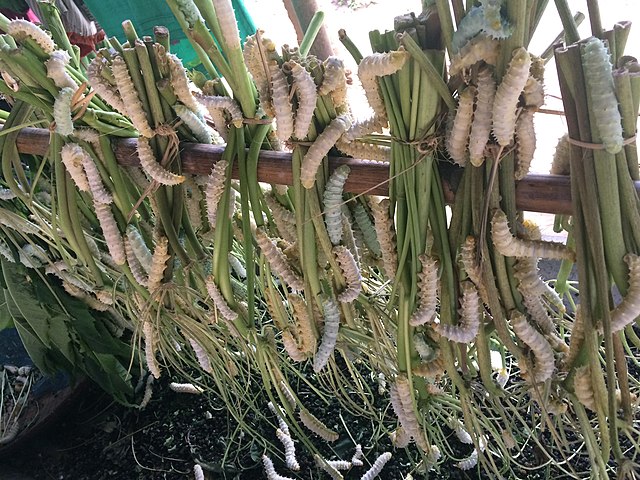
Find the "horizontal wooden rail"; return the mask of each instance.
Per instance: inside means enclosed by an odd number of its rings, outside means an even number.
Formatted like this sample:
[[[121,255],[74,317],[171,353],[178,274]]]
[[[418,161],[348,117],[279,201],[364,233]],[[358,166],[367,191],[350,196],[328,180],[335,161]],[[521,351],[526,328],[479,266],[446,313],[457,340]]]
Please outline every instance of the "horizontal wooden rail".
[[[557,214],[572,214],[570,187],[570,179],[566,176],[531,174],[518,182],[516,189],[516,205],[519,210]],[[383,196],[388,194],[388,164],[344,157],[331,157],[329,161],[331,170],[344,163],[352,169],[344,189],[350,193],[379,195]],[[210,173],[212,164],[220,159],[224,150],[223,146],[183,143],[181,147],[181,158],[184,172],[206,175]],[[276,184],[292,184],[291,154],[286,152],[262,151],[258,165],[258,181]],[[49,131],[44,129],[24,128],[19,135],[17,141],[19,151],[28,154],[45,155],[49,145]],[[113,139],[113,147],[119,163],[126,166],[134,166],[138,164],[136,152],[137,139]],[[455,196],[449,180],[450,175],[443,171],[444,190],[447,203],[452,203]],[[234,167],[233,175],[237,179],[238,171]],[[636,182],[636,191],[640,190],[640,182]]]

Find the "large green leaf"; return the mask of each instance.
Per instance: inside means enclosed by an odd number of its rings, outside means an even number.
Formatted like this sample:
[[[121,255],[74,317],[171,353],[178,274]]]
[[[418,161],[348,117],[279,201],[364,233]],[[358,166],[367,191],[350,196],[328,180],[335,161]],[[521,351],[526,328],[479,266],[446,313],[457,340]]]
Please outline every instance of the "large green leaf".
[[[13,320],[9,312],[7,304],[4,300],[4,295],[0,295],[0,330],[10,328],[14,326]]]

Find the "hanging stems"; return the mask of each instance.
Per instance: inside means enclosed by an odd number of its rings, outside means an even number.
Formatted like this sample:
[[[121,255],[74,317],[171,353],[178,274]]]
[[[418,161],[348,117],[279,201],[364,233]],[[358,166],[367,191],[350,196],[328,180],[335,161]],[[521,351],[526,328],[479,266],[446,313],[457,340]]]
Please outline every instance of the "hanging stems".
[[[603,35],[603,30],[600,12],[598,2],[597,0],[587,0],[587,5],[588,9],[592,35],[601,39]]]
[[[324,19],[324,12],[318,11],[314,13],[302,40],[300,43],[299,48],[300,55],[303,57],[307,56],[322,26]]]
[[[558,13],[562,22],[565,34],[565,39],[567,44],[572,44],[576,42],[580,39],[576,23],[569,7],[567,0],[554,0],[555,2]]]

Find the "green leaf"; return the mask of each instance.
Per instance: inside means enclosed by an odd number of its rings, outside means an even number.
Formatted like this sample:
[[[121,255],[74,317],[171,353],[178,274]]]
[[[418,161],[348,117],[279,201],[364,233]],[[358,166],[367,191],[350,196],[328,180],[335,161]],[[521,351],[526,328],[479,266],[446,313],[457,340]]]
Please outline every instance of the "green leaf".
[[[50,325],[51,327],[49,332],[52,343],[69,362],[70,364],[75,365],[77,362],[78,358],[74,348],[72,342],[69,332],[70,332],[70,327],[66,321],[67,317],[63,315],[52,315]]]
[[[14,324],[13,320],[9,312],[8,307],[6,301],[5,301],[0,304],[0,331],[9,328],[13,328]],[[4,300],[4,294],[0,295],[0,300]]]

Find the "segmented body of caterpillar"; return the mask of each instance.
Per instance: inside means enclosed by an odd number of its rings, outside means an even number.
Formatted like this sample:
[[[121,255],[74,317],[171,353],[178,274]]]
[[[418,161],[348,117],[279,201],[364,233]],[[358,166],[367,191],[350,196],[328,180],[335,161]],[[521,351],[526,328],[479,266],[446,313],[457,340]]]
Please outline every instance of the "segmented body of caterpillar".
[[[109,83],[106,79],[102,77],[101,71],[106,65],[106,59],[99,53],[92,61],[87,69],[87,77],[90,84],[100,97],[119,112],[126,115],[127,111],[118,91],[116,87]]]
[[[540,383],[544,382],[550,378],[554,372],[555,364],[553,351],[550,345],[544,337],[528,322],[523,314],[515,310],[510,317],[511,324],[515,333],[531,350],[534,356],[535,360],[534,370],[529,378],[532,383]]]
[[[153,393],[153,389],[152,387],[154,379],[154,375],[148,375],[146,380],[145,389],[142,400],[138,406],[139,409],[144,409],[149,403],[152,397]]]
[[[188,340],[196,356],[196,358],[202,370],[208,373],[213,374],[213,369],[209,357],[207,353],[203,347],[198,341],[191,337],[187,337]]]
[[[449,421],[449,426],[454,432],[456,436],[461,443],[468,444],[472,444],[473,441],[470,435],[460,420],[456,418],[451,417]]]
[[[316,174],[323,159],[328,153],[342,135],[351,125],[351,121],[347,115],[341,115],[333,119],[329,124],[316,139],[305,154],[302,161],[300,179],[303,186],[307,189],[312,188],[315,182]]]
[[[438,302],[439,280],[439,265],[438,260],[423,254],[418,257],[422,265],[422,269],[418,276],[418,304],[409,321],[410,326],[418,326],[432,321],[436,314],[436,310]]]
[[[481,307],[479,295],[473,283],[466,281],[461,284],[462,296],[460,314],[460,321],[458,325],[444,324],[440,323],[434,326],[434,329],[441,335],[451,341],[458,343],[469,343],[476,337],[481,321]]]
[[[377,132],[381,132],[386,123],[384,118],[374,115],[373,116],[363,121],[355,123],[344,133],[343,138],[347,142],[352,142],[357,139],[366,135]]]
[[[304,426],[312,432],[327,441],[330,442],[336,441],[339,437],[338,433],[330,429],[325,425],[305,408],[301,408],[299,413],[299,417]]]
[[[533,108],[535,110],[539,109],[544,103],[544,90],[543,83],[530,75],[526,83],[522,94],[524,102],[525,107]]]
[[[537,259],[531,258],[519,258],[514,267],[514,275],[519,283],[519,288],[524,295],[530,295],[540,297],[544,297],[556,308],[563,313],[566,309],[561,298],[556,291],[552,288],[541,278],[537,264]]]
[[[429,345],[425,340],[424,335],[417,333],[413,335],[414,347],[419,356],[422,361],[430,361],[436,358],[439,354],[438,350]]]
[[[307,355],[312,355],[315,351],[317,341],[312,318],[308,313],[304,299],[299,294],[289,294],[288,297],[289,302],[292,308],[292,317],[294,321],[296,329],[296,335],[302,351]]]
[[[595,37],[590,37],[581,46],[581,54],[587,93],[591,103],[590,107],[593,114],[594,122],[607,152],[613,154],[619,153],[623,146],[623,136],[620,113],[618,109],[618,103],[615,92],[612,74],[612,68],[608,50],[603,41]]]
[[[267,194],[264,198],[271,213],[279,234],[283,239],[290,243],[296,242],[297,235],[295,223],[295,214],[283,206],[276,198],[274,194]]]
[[[113,200],[112,194],[106,189],[99,171],[91,156],[83,150],[84,154],[82,160],[84,169],[91,193],[95,200],[104,204],[111,204]]]
[[[529,172],[530,167],[536,148],[536,138],[533,118],[534,114],[534,110],[530,108],[524,108],[521,112],[516,123],[515,135],[516,141],[516,150],[517,166],[515,172],[515,180],[522,180]]]
[[[596,411],[597,409],[594,391],[591,376],[591,371],[589,366],[583,366],[575,369],[574,380],[574,392],[579,401],[587,408],[592,411]]]
[[[323,63],[323,74],[322,83],[318,89],[318,95],[325,95],[330,94],[334,104],[337,108],[345,103],[347,95],[347,81],[345,69],[343,61],[337,57],[333,56],[329,56]]]
[[[238,314],[230,308],[216,284],[213,276],[207,277],[206,284],[207,291],[215,306],[218,311],[227,321],[232,322],[238,318]]]
[[[104,158],[100,144],[100,135],[95,129],[87,127],[76,127],[73,136],[77,139],[86,142],[90,144],[92,148],[94,153],[100,160],[104,162]]]
[[[210,115],[214,116],[212,112],[214,112],[222,110],[228,114],[234,126],[240,128],[243,124],[244,120],[242,112],[237,102],[230,97],[224,96],[204,95],[199,93],[195,93],[195,98],[209,111]]]
[[[104,238],[113,261],[118,265],[124,265],[126,260],[123,240],[112,212],[111,207],[107,204],[100,203],[94,200],[94,209],[102,230]]]
[[[213,142],[212,134],[207,125],[192,111],[182,104],[175,104],[172,108],[179,117],[186,125],[193,134],[199,143],[210,144]]]
[[[466,88],[460,94],[457,108],[450,129],[447,133],[446,142],[446,147],[450,157],[457,164],[461,166],[465,166],[467,159],[467,144],[473,120],[474,99],[476,92],[476,88],[471,86]]]
[[[284,418],[285,414],[282,407],[274,405],[270,400],[268,403],[268,408],[275,414],[278,421],[279,426],[278,428],[285,434],[290,436],[290,431],[286,422]]]
[[[341,137],[336,144],[337,148],[344,153],[354,158],[364,159],[381,162],[389,162],[391,159],[391,148],[386,146],[373,144],[357,140],[351,142],[347,142]]]
[[[511,143],[515,130],[517,109],[519,98],[528,79],[531,60],[529,53],[522,46],[513,52],[511,61],[508,66],[500,84],[497,89],[494,101],[493,112],[493,133],[500,146],[505,147]]]
[[[57,88],[70,88],[75,91],[78,87],[78,86],[71,76],[66,71],[66,66],[69,64],[70,58],[69,54],[64,50],[55,50],[50,54],[50,58],[45,63],[47,71],[47,76],[52,79]]]
[[[333,246],[333,250],[341,269],[346,282],[346,287],[338,296],[338,301],[345,303],[353,302],[359,295],[362,289],[362,278],[360,270],[353,256],[348,248],[342,245]]]
[[[156,339],[154,335],[153,325],[148,320],[144,320],[142,327],[145,344],[145,356],[147,368],[155,379],[159,379],[161,374],[158,362],[155,355],[156,351]]]
[[[361,478],[361,480],[372,480],[379,475],[387,462],[391,459],[392,455],[390,452],[386,452],[377,457],[372,466]]]
[[[132,251],[139,263],[146,273],[150,272],[152,261],[152,255],[139,231],[133,224],[129,224],[126,230],[127,240],[128,240]]]
[[[403,50],[399,50],[383,53],[374,53],[362,59],[358,66],[358,74],[367,99],[376,116],[387,119],[385,106],[380,94],[377,77],[380,77],[393,74],[400,70],[404,65],[409,56],[407,52]]]
[[[212,0],[216,16],[220,26],[220,30],[222,34],[222,39],[226,45],[230,50],[240,49],[240,36],[231,0]]]
[[[274,466],[272,461],[265,455],[263,455],[262,458],[264,468],[267,480],[294,480],[289,477],[282,476],[277,473]]]
[[[166,262],[170,259],[170,255],[168,255],[168,241],[166,237],[162,236],[156,239],[156,243],[152,258],[151,266],[149,273],[147,287],[150,292],[155,291],[161,285],[166,267]]]
[[[204,25],[204,21],[201,15],[199,10],[196,6],[193,0],[176,0],[176,4],[181,12],[184,16],[189,28],[193,28],[196,23],[200,20]]]
[[[55,132],[61,135],[66,136],[70,135],[74,132],[74,128],[71,111],[71,101],[75,92],[73,89],[65,87],[66,88],[61,89],[54,102],[53,111],[53,115],[55,123]]]
[[[131,240],[127,236],[124,239],[124,244],[126,259],[132,274],[135,280],[141,285],[146,287],[148,283],[148,271],[145,271],[138,257],[135,255]],[[150,262],[149,265],[150,268]]]
[[[141,101],[128,71],[127,66],[122,57],[117,56],[112,59],[111,69],[125,110],[132,123],[138,132],[143,136],[149,138],[153,137],[156,134],[149,124]]]
[[[335,348],[337,340],[340,323],[340,311],[337,304],[332,298],[328,298],[323,302],[324,328],[322,339],[314,357],[313,368],[316,373],[324,368]]]
[[[90,188],[88,179],[84,170],[84,162],[85,156],[88,156],[82,147],[75,143],[66,143],[61,149],[60,154],[62,163],[63,163],[67,171],[80,191],[90,192]]]
[[[492,70],[486,67],[479,69],[477,76],[477,84],[476,107],[473,117],[469,138],[469,155],[472,165],[478,167],[484,163],[485,156],[484,155],[485,148],[490,138],[492,122],[493,106],[496,90],[496,85]]]
[[[390,401],[403,429],[416,443],[422,450],[427,451],[428,447],[421,428],[414,406],[413,397],[408,379],[405,374],[397,374],[396,381],[390,388]]]
[[[343,202],[343,188],[351,169],[346,165],[342,165],[334,170],[327,181],[323,195],[324,215],[327,233],[333,245],[337,245],[341,242],[343,228],[342,227],[342,213],[341,206]]]
[[[364,242],[368,249],[374,256],[379,257],[381,254],[381,249],[378,240],[376,230],[364,206],[360,203],[356,203],[354,210],[354,218],[363,238]]]
[[[438,355],[435,359],[426,362],[424,361],[412,367],[412,374],[422,377],[430,379],[434,379],[444,374],[445,368],[444,359]]]
[[[461,48],[459,52],[452,57],[449,72],[451,77],[469,68],[478,62],[483,61],[488,64],[495,66],[501,47],[499,41],[486,35],[479,34],[473,38]]]
[[[271,102],[269,81],[266,71],[266,65],[272,60],[276,60],[278,56],[275,50],[275,46],[274,42],[264,36],[264,31],[259,29],[262,51],[264,54],[264,62],[258,46],[257,35],[250,35],[246,40],[243,49],[243,54],[246,66],[252,76],[259,95],[260,104],[265,112],[269,116],[274,117],[275,113]]]
[[[508,221],[505,213],[499,210],[494,215],[491,222],[492,226],[492,238],[494,245],[500,254],[509,257],[536,257],[562,259],[566,259],[571,261],[575,261],[575,253],[564,244],[552,242],[520,239],[513,236],[509,228]]]
[[[255,232],[255,237],[258,245],[271,267],[275,274],[279,275],[290,288],[295,291],[302,291],[304,287],[303,279],[296,273],[293,270],[281,251],[269,237],[262,228],[257,228]]]
[[[470,455],[466,458],[456,463],[457,467],[462,470],[469,470],[473,468],[477,465],[478,459],[478,453],[475,448]]]
[[[182,183],[186,177],[182,175],[175,174],[165,169],[156,159],[148,139],[143,137],[138,138],[137,152],[141,167],[146,174],[155,181],[163,185],[176,185]]]
[[[207,216],[211,228],[214,229],[216,224],[218,206],[225,189],[226,177],[226,171],[229,163],[225,160],[220,160],[213,165],[211,173],[208,177],[205,193]]]
[[[298,100],[298,104],[295,115],[294,131],[293,134],[295,138],[300,139],[306,138],[312,121],[317,99],[316,86],[312,76],[306,69],[296,62],[290,61],[288,63],[291,69],[291,74],[293,77],[293,85],[296,90],[296,95]]]
[[[624,261],[627,263],[629,270],[629,285],[627,293],[623,300],[616,307],[610,314],[611,329],[612,333],[616,333],[622,330],[628,325],[634,322],[640,314],[640,257],[628,252],[624,257]]]
[[[361,444],[356,444],[355,449],[354,455],[353,455],[351,460],[351,464],[358,467],[363,466],[362,458],[364,457]]]
[[[53,53],[56,48],[55,42],[48,33],[31,22],[27,20],[20,19],[10,20],[7,29],[7,33],[12,36],[16,40],[20,42],[27,38],[31,39],[41,47],[44,53],[49,54]]]
[[[170,77],[170,82],[174,92],[179,101],[194,113],[199,112],[200,106],[192,94],[191,91],[187,75],[181,60],[174,54],[166,54],[166,58],[168,62]]]
[[[322,469],[323,465],[326,465],[335,472],[343,470],[349,470],[352,466],[351,462],[342,460],[326,460],[320,465]],[[327,469],[327,473],[335,480],[342,478],[342,475],[337,476],[332,472]]]
[[[285,75],[275,61],[269,62],[269,72],[271,79],[271,98],[277,126],[276,133],[278,139],[282,142],[287,141],[293,133],[293,108],[289,96],[289,86]]]
[[[203,470],[201,466],[197,464],[195,465],[194,466],[194,480],[205,480],[205,478]]]
[[[170,389],[178,393],[201,394],[203,393],[203,389],[200,387],[190,383],[182,383],[172,382],[168,385]]]
[[[386,197],[379,202],[372,201],[370,205],[373,213],[375,229],[380,248],[384,269],[386,274],[389,279],[394,279],[397,271],[397,255],[395,241],[395,232],[392,219],[389,211],[390,205],[389,201]]]
[[[276,431],[276,435],[277,437],[283,445],[285,450],[285,460],[288,468],[294,471],[300,471],[300,466],[296,458],[295,445],[291,437],[279,428]]]
[[[552,164],[550,171],[550,174],[555,175],[570,175],[570,169],[571,147],[569,140],[568,133],[559,138],[554,152]]]
[[[282,330],[282,342],[285,350],[293,362],[300,362],[306,360],[308,356],[307,352],[303,351],[301,347],[298,344],[298,342],[290,330]]]

